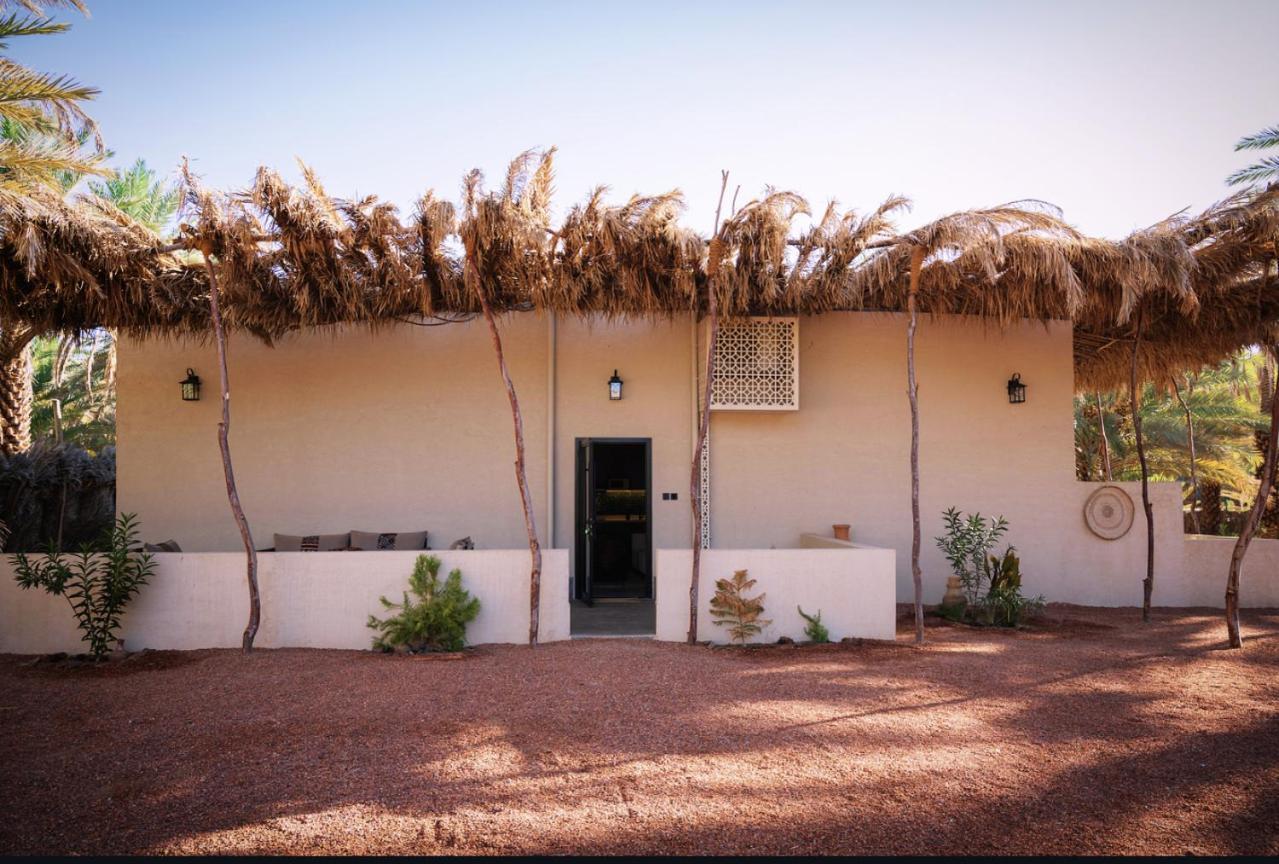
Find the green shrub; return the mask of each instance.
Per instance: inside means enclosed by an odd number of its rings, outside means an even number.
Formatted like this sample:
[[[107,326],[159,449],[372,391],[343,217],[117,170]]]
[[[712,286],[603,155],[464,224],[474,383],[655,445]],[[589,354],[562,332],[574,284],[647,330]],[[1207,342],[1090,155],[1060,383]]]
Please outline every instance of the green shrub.
[[[1043,605],[1043,597],[1025,598],[1021,593],[1020,559],[1011,545],[1002,556],[989,556],[990,573],[989,588],[981,603],[988,623],[1000,626],[1016,626],[1024,616],[1038,611]]]
[[[52,595],[65,597],[73,610],[79,628],[95,659],[102,659],[116,642],[115,634],[126,606],[153,574],[155,565],[151,555],[138,544],[138,522],[134,514],[121,514],[100,544],[107,551],[99,553],[86,544],[80,552],[69,555],[51,552],[32,559],[22,552],[11,556],[16,581],[23,589],[40,588]]]
[[[821,621],[821,612],[819,609],[816,614],[811,616],[804,612],[801,607],[797,606],[798,613],[807,622],[805,626],[805,633],[813,643],[828,643],[830,640],[829,635],[829,631]]]
[[[461,570],[453,569],[441,586],[439,578],[440,560],[437,556],[419,555],[409,579],[409,591],[404,593],[402,603],[394,603],[381,596],[380,601],[387,610],[399,610],[397,614],[381,620],[371,614],[366,625],[378,632],[373,641],[374,649],[388,651],[403,649],[414,652],[435,650],[456,651],[464,648],[466,625],[477,617],[480,607],[479,599],[471,597],[461,584]],[[417,598],[416,602],[409,596],[410,592]]]
[[[710,602],[710,613],[716,625],[727,626],[733,641],[743,643],[750,637],[759,633],[770,621],[762,619],[764,593],[754,597],[746,597],[744,593],[756,584],[756,580],[748,578],[747,570],[738,570],[731,579],[720,579],[715,582],[716,591]]]

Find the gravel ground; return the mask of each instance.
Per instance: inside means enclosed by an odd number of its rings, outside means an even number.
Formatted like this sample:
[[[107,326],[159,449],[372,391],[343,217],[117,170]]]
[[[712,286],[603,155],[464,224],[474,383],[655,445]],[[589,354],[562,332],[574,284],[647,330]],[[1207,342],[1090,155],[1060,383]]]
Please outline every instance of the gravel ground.
[[[1141,626],[1138,611],[1054,606],[1036,629],[1013,633],[935,624],[922,651],[902,632],[897,643],[740,651],[636,641],[590,640],[544,647],[482,647],[460,662],[314,650],[154,652],[102,668],[77,668],[0,656],[0,853],[652,853],[1279,853],[1279,611],[1245,616],[1246,650],[1226,652],[1219,612],[1158,609],[1153,624]]]

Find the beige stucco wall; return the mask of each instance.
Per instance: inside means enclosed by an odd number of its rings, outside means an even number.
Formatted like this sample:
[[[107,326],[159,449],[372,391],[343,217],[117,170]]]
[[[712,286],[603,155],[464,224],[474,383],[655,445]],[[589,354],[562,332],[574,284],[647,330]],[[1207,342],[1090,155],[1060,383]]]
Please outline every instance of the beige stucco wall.
[[[262,648],[298,647],[368,649],[373,633],[365,626],[369,614],[385,615],[379,596],[399,601],[418,553],[389,551],[336,553],[267,553],[260,556],[261,624],[255,644]],[[156,554],[156,573],[128,608],[119,634],[128,650],[222,648],[239,647],[248,612],[243,553]],[[466,628],[468,644],[526,643],[529,628],[528,557],[524,550],[440,551],[442,577],[455,567],[463,572],[463,586],[482,603],[478,617]],[[23,591],[15,584],[8,561],[0,564],[0,653],[80,652],[86,650],[65,599],[36,590]],[[545,643],[569,638],[567,552],[555,549],[544,554],[538,638]]]
[[[716,580],[731,578],[736,570],[745,569],[757,583],[746,595],[763,595],[765,625],[759,634],[747,641],[769,643],[783,636],[799,641],[807,639],[798,606],[811,616],[819,611],[833,642],[848,637],[892,640],[895,636],[896,600],[893,574],[895,550],[861,547],[849,549],[821,548],[785,549],[710,549],[700,557],[698,640],[723,644],[732,640],[726,627],[715,624],[709,613]],[[668,641],[684,641],[688,634],[691,551],[686,549],[661,549],[656,554],[656,639]]]
[[[1186,599],[1186,605],[1224,607],[1224,596],[1230,561],[1237,538],[1199,535],[1190,535],[1185,538],[1184,566],[1178,590]],[[1250,546],[1240,575],[1240,600],[1243,607],[1279,608],[1279,539],[1254,539]]]
[[[521,549],[526,542],[514,479],[510,413],[482,321],[458,325],[313,332],[288,337],[272,348],[240,335],[232,343],[233,447],[241,495],[260,547],[271,546],[271,534],[430,529],[435,548],[469,534],[485,549]],[[1139,604],[1144,550],[1141,522],[1122,542],[1106,543],[1086,532],[1080,510],[1094,486],[1074,480],[1071,341],[1068,323],[1024,323],[1002,330],[978,321],[945,317],[921,320],[918,341],[925,598],[935,603],[943,592],[947,569],[934,544],[946,506],[1007,515],[1013,526],[1007,538],[1021,550],[1028,590],[1055,600],[1121,605]],[[909,408],[905,394],[904,316],[845,313],[802,319],[800,329],[801,410],[793,412],[714,412],[711,432],[713,545],[717,548],[792,548],[804,532],[828,533],[833,522],[852,523],[854,541],[895,549],[898,598],[910,598]],[[690,537],[688,476],[693,434],[693,328],[687,316],[666,321],[621,323],[559,319],[554,339],[554,546],[571,550],[574,536],[574,439],[581,437],[652,437],[654,548],[688,548]],[[240,543],[228,511],[215,438],[218,407],[214,353],[209,345],[125,342],[120,346],[118,507],[139,513],[147,540],[174,538],[190,551],[235,551]],[[546,538],[548,504],[548,404],[552,341],[548,317],[527,313],[502,319],[507,355],[524,411],[528,471],[539,529]],[[1180,507],[1175,486],[1154,484],[1159,541],[1156,603],[1179,603],[1180,594],[1162,588],[1181,583]],[[205,379],[205,398],[183,404],[176,384],[190,365]],[[1014,371],[1030,386],[1025,405],[1009,405],[1004,384]],[[625,381],[625,399],[610,403],[605,383],[615,367]],[[678,492],[679,501],[661,501],[661,492]]]

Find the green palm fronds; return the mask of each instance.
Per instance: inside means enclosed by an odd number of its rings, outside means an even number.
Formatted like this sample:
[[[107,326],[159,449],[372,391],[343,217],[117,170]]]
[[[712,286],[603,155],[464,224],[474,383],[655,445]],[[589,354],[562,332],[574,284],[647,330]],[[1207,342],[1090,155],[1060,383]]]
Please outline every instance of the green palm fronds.
[[[1279,156],[1262,157],[1255,163],[1230,174],[1227,179],[1228,185],[1249,185],[1279,181]],[[1279,147],[1279,125],[1263,129],[1257,133],[1241,138],[1234,147],[1235,151],[1252,150],[1264,150]]]

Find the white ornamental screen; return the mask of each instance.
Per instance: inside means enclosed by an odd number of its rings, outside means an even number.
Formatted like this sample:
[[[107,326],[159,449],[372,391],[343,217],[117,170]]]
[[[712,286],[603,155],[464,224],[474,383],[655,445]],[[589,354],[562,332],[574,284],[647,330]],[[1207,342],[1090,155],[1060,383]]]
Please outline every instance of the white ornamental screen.
[[[714,375],[712,384],[711,403],[712,410],[755,410],[764,411],[795,410],[799,409],[799,391],[798,318],[750,318],[721,324],[717,338]]]

